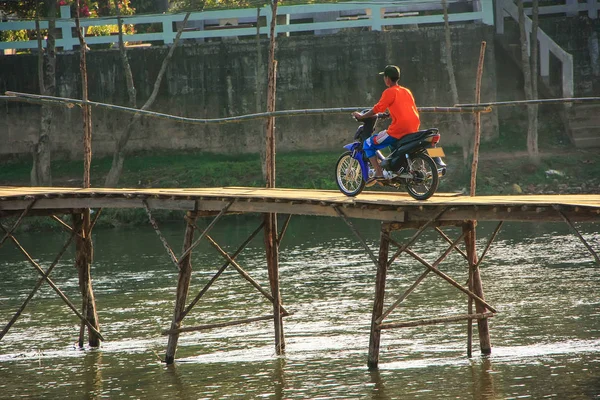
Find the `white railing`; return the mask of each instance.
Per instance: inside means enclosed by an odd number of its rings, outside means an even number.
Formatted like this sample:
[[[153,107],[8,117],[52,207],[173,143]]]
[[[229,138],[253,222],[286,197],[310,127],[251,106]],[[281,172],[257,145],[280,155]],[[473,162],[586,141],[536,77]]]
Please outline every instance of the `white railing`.
[[[550,54],[554,55],[560,63],[562,68],[562,96],[565,98],[572,98],[574,94],[573,59],[572,55],[564,50],[545,33],[540,29],[538,29],[539,57],[540,76],[544,78],[549,77],[550,69]],[[563,0],[564,5],[543,6],[539,7],[539,15],[557,14],[568,15],[582,11],[587,11],[590,18],[597,18],[599,5],[598,0],[589,0],[585,3],[578,3],[577,0]],[[518,22],[519,18],[517,5],[511,0],[496,0],[496,33],[500,34],[504,34],[504,17],[511,17]],[[530,47],[529,40],[532,28],[532,21],[526,14],[525,19],[525,28],[527,33],[528,51]],[[526,8],[525,13],[531,15],[531,8]],[[530,3],[530,0],[523,3]]]
[[[377,2],[373,1],[299,5],[278,7],[276,33],[287,35],[298,32],[311,32],[318,34],[334,33],[341,29],[356,28],[366,28],[379,32],[385,27],[421,24],[443,24],[442,5],[441,0],[397,0]],[[182,35],[182,39],[202,39],[248,36],[256,36],[258,30],[259,34],[268,35],[272,13],[269,6],[259,9],[244,9],[198,12],[191,14],[187,25]],[[162,28],[159,32],[126,34],[124,40],[128,42],[171,44],[176,36],[177,26],[184,18],[184,14],[159,14],[155,15],[133,16],[124,18],[124,23],[135,27],[146,24],[153,24]],[[474,21],[493,26],[493,0],[446,0],[450,6],[449,22],[463,22]],[[80,44],[77,36],[73,34],[75,23],[68,6],[62,6],[56,24],[63,34],[56,42],[56,46],[66,50],[71,50]],[[35,21],[10,21],[0,23],[0,31],[17,30],[35,30]],[[117,18],[81,18],[81,26],[85,28],[95,26],[117,25]],[[18,41],[16,42],[0,42],[0,49],[37,49],[37,41]],[[117,43],[117,36],[87,36],[86,41],[89,45]],[[41,29],[46,29],[48,25],[47,21],[41,21]],[[467,11],[452,11],[466,8],[471,9]]]

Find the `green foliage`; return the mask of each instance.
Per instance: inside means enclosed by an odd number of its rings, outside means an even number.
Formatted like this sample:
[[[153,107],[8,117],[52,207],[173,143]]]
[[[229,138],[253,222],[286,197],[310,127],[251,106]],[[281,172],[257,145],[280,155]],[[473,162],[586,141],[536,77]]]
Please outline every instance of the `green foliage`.
[[[17,31],[0,31],[0,41],[6,42],[21,41],[25,41],[29,40],[28,33],[26,30],[19,30]]]

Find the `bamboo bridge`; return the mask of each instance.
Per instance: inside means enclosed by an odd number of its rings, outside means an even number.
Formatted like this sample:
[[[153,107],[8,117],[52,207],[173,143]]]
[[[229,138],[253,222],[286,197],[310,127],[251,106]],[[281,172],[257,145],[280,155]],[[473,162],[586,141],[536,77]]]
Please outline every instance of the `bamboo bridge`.
[[[285,309],[281,300],[278,265],[279,243],[283,239],[292,215],[309,215],[342,218],[364,248],[367,256],[376,266],[374,299],[368,355],[368,368],[378,368],[381,330],[422,325],[467,321],[467,355],[471,356],[473,320],[477,322],[481,354],[491,353],[488,319],[499,311],[485,298],[479,268],[504,221],[521,221],[534,222],[557,221],[567,223],[599,265],[600,260],[596,251],[581,235],[574,223],[600,223],[600,195],[556,195],[468,196],[440,193],[425,201],[417,201],[402,193],[366,191],[354,198],[347,197],[336,191],[295,189],[273,189],[250,187],[191,188],[187,189],[133,189],[30,187],[0,187],[0,247],[10,240],[39,273],[40,277],[31,293],[0,333],[0,341],[14,324],[36,292],[46,281],[81,321],[79,344],[83,346],[84,327],[88,327],[89,346],[99,346],[102,336],[96,310],[90,273],[91,257],[91,232],[103,208],[138,208],[146,210],[149,222],[157,234],[172,262],[178,269],[178,283],[172,324],[161,333],[169,337],[164,361],[168,364],[174,363],[179,335],[186,332],[218,328],[266,320],[274,320],[276,353],[284,354],[285,344],[282,319],[293,314]],[[273,314],[228,322],[184,327],[182,322],[212,284],[230,266],[273,304]],[[386,322],[386,318],[431,272],[465,294],[468,300],[466,313],[402,322]],[[30,216],[42,216],[52,219],[72,234],[45,272],[16,239],[14,232],[24,219]],[[217,222],[226,223],[226,214],[258,214],[261,221],[258,227],[234,253],[228,254],[208,233]],[[206,240],[221,253],[225,262],[193,300],[188,302],[193,250],[202,240]],[[412,285],[397,299],[384,302],[387,270],[403,252],[424,264],[425,270]],[[82,304],[78,309],[50,278],[51,271],[74,240],[76,249],[75,262],[79,275]],[[244,270],[235,259],[261,230],[264,234],[269,273],[269,290],[265,289]],[[158,209],[185,210],[186,229],[182,254],[177,256],[162,233],[151,212]],[[449,245],[434,263],[428,261],[409,248],[426,229],[434,229]],[[466,286],[457,282],[466,280],[450,277],[438,267],[451,252],[460,252],[469,267]],[[377,254],[371,249],[352,222],[354,218],[381,221],[379,250]],[[499,222],[481,254],[476,253],[475,238],[477,221],[494,221]],[[416,231],[408,241],[399,244],[392,234],[402,228]],[[452,239],[441,229],[447,226],[462,227],[461,234]],[[199,217],[211,219],[204,230],[200,229],[196,222]],[[277,230],[277,215],[285,215],[281,230]],[[66,215],[72,217],[72,225],[60,218]],[[91,219],[90,209],[97,210]],[[458,248],[464,241],[464,250]]]

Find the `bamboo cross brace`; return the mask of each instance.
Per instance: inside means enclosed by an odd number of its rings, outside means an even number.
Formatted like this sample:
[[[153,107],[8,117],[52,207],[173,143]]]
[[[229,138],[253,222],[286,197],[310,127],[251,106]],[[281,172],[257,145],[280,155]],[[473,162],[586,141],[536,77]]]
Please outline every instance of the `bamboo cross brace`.
[[[464,320],[483,319],[489,318],[494,316],[494,313],[490,312],[485,313],[471,314],[450,316],[428,319],[402,322],[382,324],[378,327],[379,330],[386,329],[395,328],[412,327],[417,326],[438,324],[443,323],[456,322]]]
[[[418,278],[403,294],[397,301],[393,304],[376,320],[376,324],[381,324],[384,319],[403,301],[407,298],[409,294],[413,291],[428,274],[432,270],[428,267]],[[463,233],[459,238],[452,242],[450,247],[432,264],[432,267],[437,267],[456,247],[460,240],[464,239],[465,233]],[[390,242],[399,247],[401,246],[397,242],[390,238]]]
[[[488,241],[484,250],[481,256],[478,260],[475,266],[475,269],[479,268],[479,267],[486,255],[488,251],[496,237],[499,231],[502,226],[504,221],[500,221],[499,223],[492,234],[492,235]]]
[[[30,202],[26,208],[21,214],[11,229],[8,231],[5,230],[4,227],[2,228],[5,232],[5,236],[0,241],[0,247],[3,245],[7,238],[9,238],[14,230],[20,225],[23,219],[28,213],[34,205],[36,203],[37,199],[35,199]]]
[[[166,239],[162,234],[155,220],[152,215],[151,211],[145,198],[142,202],[145,208],[149,221],[159,238],[171,260],[179,270],[180,268],[179,261],[173,251],[171,247],[168,243]]]
[[[182,260],[191,253],[192,250],[200,243],[203,238],[212,228],[216,223],[227,211],[230,207],[235,201],[235,198],[225,205],[218,214],[205,229],[195,242],[191,244],[189,248],[179,257],[179,260]]]
[[[48,268],[43,275],[37,282],[32,291],[12,318],[9,322],[0,333],[0,340],[2,339],[12,326],[17,320],[26,307],[29,302],[34,296],[43,283],[46,278],[48,278],[54,268],[58,263],[73,240],[76,236],[76,232],[72,230],[71,235],[63,247],[59,252],[52,263]]]
[[[102,212],[103,208],[99,208],[97,212],[94,215],[94,217],[90,224],[89,233],[91,236],[92,231],[96,224],[96,223],[100,216]]]
[[[290,222],[292,215],[293,214],[288,214],[286,218],[283,226],[280,233],[277,238],[277,245],[279,246],[284,237]]]
[[[260,321],[270,320],[274,319],[274,315],[263,316],[255,317],[233,321],[218,323],[208,324],[197,326],[186,327],[182,328],[172,329],[162,331],[162,335],[166,335],[177,334],[185,332],[191,332],[195,331],[206,330],[215,328],[232,326],[250,323]]]
[[[55,215],[51,215],[51,218],[55,221],[59,223],[64,229],[70,233],[74,231],[72,227],[57,216]],[[102,211],[101,207],[95,214],[93,219],[90,224],[89,233],[90,235]],[[77,235],[78,237],[82,237],[81,236],[78,232]]]
[[[75,235],[81,238],[81,235],[77,232],[74,231],[72,227],[57,216],[56,215],[52,215],[51,218],[55,221],[59,223],[67,232],[71,233],[75,233]]]
[[[403,252],[408,249],[409,246],[413,244],[424,231],[430,225],[437,220],[446,212],[447,208],[445,208],[431,219],[419,228],[406,244],[396,251],[396,253],[389,259],[388,264],[388,268],[392,264],[395,259]]]
[[[77,316],[80,320],[88,326],[90,330],[96,334],[100,339],[104,341],[103,336],[96,329],[76,308],[73,304],[68,298],[54,283],[45,273],[41,267],[35,261],[20,244],[17,240],[13,235],[9,235],[10,239],[12,240],[15,245],[23,254],[32,265],[35,269],[36,268],[43,278],[55,291],[67,305]],[[8,231],[0,223],[0,227],[4,232]]]
[[[438,227],[435,227],[435,229],[444,239],[444,240],[450,244],[452,244],[452,240]],[[467,260],[468,258],[466,254],[464,251],[457,247],[455,247],[455,250],[459,253]]]
[[[471,291],[465,288],[450,277],[438,269],[434,267],[429,263],[411,250],[409,248],[405,251],[428,268],[433,272],[448,282],[455,287],[469,296],[494,313],[498,311],[497,310]]]
[[[560,214],[563,219],[569,226],[595,259],[596,263],[600,265],[600,259],[598,255],[594,250],[587,242],[574,225],[569,219],[562,211],[558,205],[554,205],[553,208]]]
[[[274,297],[263,288],[226,252],[208,235],[205,235],[206,240],[221,253],[221,254],[240,274],[244,278],[262,294],[273,303],[276,301]],[[282,315],[289,315],[289,313],[281,306]]]
[[[367,252],[376,267],[378,267],[379,264],[377,259],[363,238],[353,225],[352,223],[338,206],[333,206],[333,208],[336,212],[344,221],[352,231],[359,240]]]
[[[218,278],[227,268],[230,264],[230,261],[226,261],[198,294],[188,306],[180,315],[180,322],[185,317],[203,296]],[[239,247],[233,254],[230,258],[235,259],[243,250],[258,233],[263,229],[264,225],[264,220],[259,226]]]

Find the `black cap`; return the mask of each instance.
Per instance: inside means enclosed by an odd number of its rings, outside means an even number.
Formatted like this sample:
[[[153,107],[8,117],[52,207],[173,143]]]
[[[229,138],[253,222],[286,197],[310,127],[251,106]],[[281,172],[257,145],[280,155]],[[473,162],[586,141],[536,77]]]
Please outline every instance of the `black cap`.
[[[383,75],[390,78],[394,79],[398,79],[400,76],[400,68],[394,65],[387,65],[384,70],[385,71],[380,72],[379,75]]]

